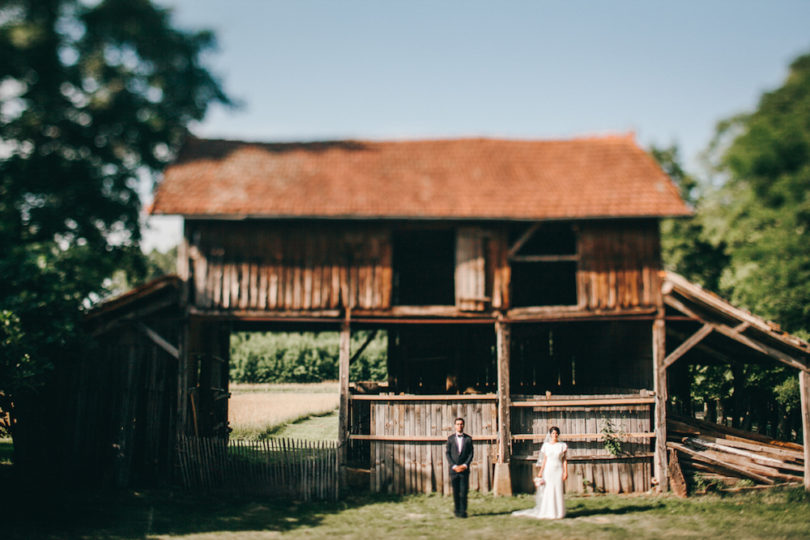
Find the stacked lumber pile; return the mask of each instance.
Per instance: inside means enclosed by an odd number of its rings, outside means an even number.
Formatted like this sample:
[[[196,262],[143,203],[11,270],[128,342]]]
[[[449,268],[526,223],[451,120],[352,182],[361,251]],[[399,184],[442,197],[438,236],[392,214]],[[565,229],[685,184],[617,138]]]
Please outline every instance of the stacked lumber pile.
[[[733,484],[742,479],[748,479],[759,485],[769,485],[802,482],[804,471],[803,449],[801,445],[772,439],[763,435],[690,418],[670,417],[667,422],[667,447],[676,464],[680,466],[687,477],[697,474],[704,478]],[[673,489],[677,490],[678,474],[676,470]]]

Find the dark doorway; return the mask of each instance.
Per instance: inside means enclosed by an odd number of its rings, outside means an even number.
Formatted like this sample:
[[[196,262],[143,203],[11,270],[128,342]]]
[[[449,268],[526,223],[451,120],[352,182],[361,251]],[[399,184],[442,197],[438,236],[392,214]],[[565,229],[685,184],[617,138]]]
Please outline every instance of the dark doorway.
[[[412,230],[395,232],[393,239],[393,268],[394,272],[393,301],[394,305],[455,305],[455,282],[454,278],[455,266],[455,232],[451,229],[445,230]]]

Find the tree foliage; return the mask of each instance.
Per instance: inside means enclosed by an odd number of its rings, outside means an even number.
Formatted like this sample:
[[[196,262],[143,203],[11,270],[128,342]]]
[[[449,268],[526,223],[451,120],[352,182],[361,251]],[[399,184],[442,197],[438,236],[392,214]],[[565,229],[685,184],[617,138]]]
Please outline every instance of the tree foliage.
[[[172,27],[169,13],[146,0],[105,0],[89,3],[76,0],[1,0],[0,9],[0,175],[0,308],[13,326],[16,344],[3,343],[0,373],[15,368],[17,345],[26,351],[30,374],[23,388],[14,383],[24,379],[0,377],[0,392],[9,400],[21,391],[36,388],[57,359],[68,357],[80,341],[80,306],[104,294],[104,282],[119,267],[143,275],[148,269],[140,250],[138,183],[162,170],[185,135],[189,123],[202,118],[211,102],[229,103],[217,80],[205,69],[201,58],[215,44],[210,32],[184,32]]]
[[[688,218],[668,219],[661,221],[661,240],[662,258],[667,269],[674,271],[710,290],[718,290],[720,276],[726,264],[725,245],[721,242],[715,244],[708,239],[703,222],[703,217],[699,210],[694,216]],[[686,172],[681,165],[679,151],[676,145],[666,148],[651,147],[651,152],[653,156],[679,188],[682,198],[694,208],[698,208],[701,200],[701,186],[697,179]]]
[[[787,330],[807,336],[810,329],[810,223],[810,55],[803,55],[791,64],[788,77],[780,88],[764,94],[754,112],[737,116],[719,124],[711,154],[723,186],[706,199],[703,208],[708,235],[716,245],[724,244],[729,260],[720,277],[720,287],[730,294],[732,301],[781,324]]]
[[[249,383],[314,382],[338,379],[339,336],[338,332],[286,332],[246,333],[232,333],[231,340],[230,380],[234,382]],[[381,381],[386,379],[387,336],[378,334],[355,361],[350,366],[350,381]],[[352,332],[351,351],[357,351],[369,336],[369,332]]]
[[[680,167],[676,148],[651,150],[662,166],[679,185],[685,199],[696,208],[696,216],[687,220],[667,220],[662,225],[662,252],[665,265],[709,289],[720,292],[733,303],[780,324],[786,329],[806,338],[810,329],[810,229],[810,54],[794,60],[783,86],[763,95],[755,111],[721,121],[708,152],[716,178],[711,181],[696,182]],[[697,403],[718,404],[734,424],[747,428],[753,426],[774,436],[790,438],[797,434],[799,397],[795,370],[776,364],[735,363],[731,365],[690,365],[691,397]]]

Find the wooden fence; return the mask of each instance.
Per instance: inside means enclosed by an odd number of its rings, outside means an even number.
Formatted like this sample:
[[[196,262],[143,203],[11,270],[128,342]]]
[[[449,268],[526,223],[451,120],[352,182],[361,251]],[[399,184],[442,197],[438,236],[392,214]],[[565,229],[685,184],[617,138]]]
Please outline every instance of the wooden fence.
[[[219,490],[287,497],[302,501],[321,500],[336,500],[340,497],[339,464],[339,447],[337,441],[306,441],[290,439],[244,440],[228,440],[217,438],[186,437],[181,435],[178,440],[178,454],[181,482],[185,488],[200,490]]]

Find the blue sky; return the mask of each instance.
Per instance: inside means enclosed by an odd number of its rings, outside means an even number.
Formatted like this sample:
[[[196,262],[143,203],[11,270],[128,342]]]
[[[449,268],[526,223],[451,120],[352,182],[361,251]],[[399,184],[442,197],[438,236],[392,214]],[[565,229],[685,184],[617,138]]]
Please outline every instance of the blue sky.
[[[184,29],[211,28],[218,35],[219,51],[208,56],[208,65],[221,78],[227,91],[243,103],[241,110],[214,109],[204,122],[191,127],[197,136],[264,141],[315,140],[343,138],[398,139],[480,136],[518,138],[563,138],[581,135],[634,132],[641,146],[678,144],[687,169],[699,173],[699,153],[705,149],[719,120],[754,108],[761,93],[781,85],[791,60],[810,49],[810,1],[692,1],[668,2],[633,0],[595,1],[496,1],[217,0],[157,0],[173,10],[173,22]],[[179,238],[178,219],[151,219],[154,230],[145,234],[146,247],[167,248]]]

